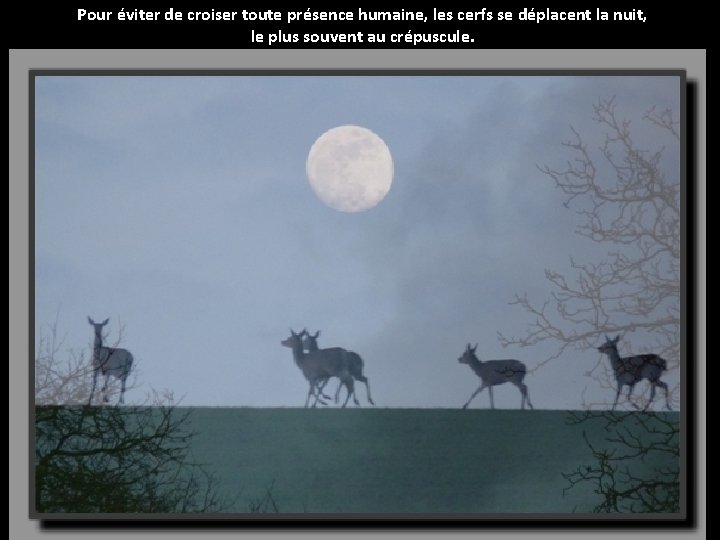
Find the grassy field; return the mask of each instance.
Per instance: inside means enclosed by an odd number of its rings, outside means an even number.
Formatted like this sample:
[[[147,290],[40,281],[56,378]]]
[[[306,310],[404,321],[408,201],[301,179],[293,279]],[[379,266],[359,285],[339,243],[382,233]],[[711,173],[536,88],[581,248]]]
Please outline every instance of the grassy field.
[[[191,444],[194,458],[216,470],[223,495],[238,498],[234,511],[247,512],[250,504],[262,498],[269,489],[280,512],[465,513],[561,513],[590,511],[598,500],[590,486],[577,487],[563,495],[567,483],[560,474],[592,463],[591,453],[582,435],[584,430],[591,440],[603,442],[607,436],[602,424],[567,425],[568,412],[558,411],[411,409],[293,409],[195,408],[192,413],[193,429],[198,433]],[[632,464],[649,470],[664,464],[645,461]]]

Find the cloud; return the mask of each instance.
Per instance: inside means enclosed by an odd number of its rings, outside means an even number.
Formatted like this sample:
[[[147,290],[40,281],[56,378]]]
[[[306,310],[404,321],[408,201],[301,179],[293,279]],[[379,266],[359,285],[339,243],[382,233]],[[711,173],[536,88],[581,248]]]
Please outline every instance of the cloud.
[[[546,351],[502,351],[496,339],[496,330],[520,333],[528,321],[508,301],[519,291],[541,300],[549,294],[544,268],[566,269],[571,253],[590,260],[604,256],[604,250],[575,236],[576,215],[562,207],[562,197],[535,165],[563,163],[568,157],[561,145],[574,125],[596,148],[603,136],[592,121],[592,103],[614,94],[621,112],[637,119],[650,105],[677,106],[679,89],[667,79],[643,77],[433,77],[47,78],[38,83],[36,178],[37,319],[49,322],[61,303],[70,346],[84,346],[90,337],[84,315],[120,317],[127,325],[127,346],[143,363],[143,383],[187,394],[187,404],[300,405],[308,388],[287,350],[278,345],[289,327],[322,329],[322,346],[341,345],[362,354],[378,404],[454,406],[468,397],[478,381],[456,358],[468,341],[481,342],[482,357],[516,356],[534,366]],[[311,190],[304,173],[309,146],[327,129],[344,124],[362,125],[378,133],[392,150],[396,178],[384,202],[368,211],[349,215],[325,207]],[[538,406],[570,407],[578,403],[579,388],[557,384],[579,380],[594,358],[558,362],[559,370],[534,374],[528,384]],[[496,395],[498,406],[517,406],[520,398],[511,390]]]

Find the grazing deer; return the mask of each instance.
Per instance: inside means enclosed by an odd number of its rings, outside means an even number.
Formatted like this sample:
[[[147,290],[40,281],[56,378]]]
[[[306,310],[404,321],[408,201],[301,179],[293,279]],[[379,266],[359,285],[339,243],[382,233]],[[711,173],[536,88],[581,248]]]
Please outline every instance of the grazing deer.
[[[96,323],[88,315],[88,320],[94,329],[94,339],[92,365],[93,369],[93,379],[92,388],[88,402],[90,406],[96,387],[98,374],[101,373],[105,377],[103,386],[101,390],[104,402],[108,402],[106,391],[110,375],[121,380],[121,390],[119,403],[124,403],[124,395],[126,388],[126,381],[132,367],[133,357],[127,349],[107,347],[103,346],[102,328],[109,323],[109,318],[101,323]]]
[[[463,409],[467,408],[472,399],[485,388],[488,388],[490,397],[491,409],[494,409],[493,386],[499,385],[507,382],[511,382],[519,388],[522,398],[521,409],[525,409],[525,402],[527,401],[528,406],[533,409],[528,393],[527,387],[523,382],[526,372],[526,366],[520,361],[511,359],[503,360],[492,360],[481,362],[477,357],[475,353],[477,346],[473,347],[468,344],[463,354],[458,360],[461,364],[467,364],[480,378],[482,382],[479,388],[475,390],[468,400],[463,406]]]
[[[320,351],[309,353],[304,353],[303,336],[306,332],[296,333],[291,329],[291,336],[281,341],[281,345],[291,348],[294,361],[303,373],[309,384],[309,388],[305,406],[308,407],[311,396],[318,396],[317,389],[320,382],[334,376],[339,377],[342,383],[348,387],[348,394],[342,407],[344,408],[352,395],[355,403],[359,404],[354,394],[354,381],[347,369],[343,356],[338,354],[325,354]]]
[[[348,351],[344,348],[336,347],[324,349],[320,349],[318,345],[317,340],[320,334],[319,330],[313,335],[304,330],[305,335],[304,344],[305,350],[309,352],[322,352],[322,354],[340,354],[344,356],[346,367],[348,371],[354,380],[362,382],[366,385],[366,391],[367,399],[370,404],[375,405],[370,395],[369,382],[367,377],[363,375],[364,363],[360,355],[352,351]],[[338,385],[335,395],[335,401],[337,404],[340,391],[343,385],[342,382]],[[321,393],[330,378],[320,382],[319,391]]]
[[[669,401],[667,384],[659,379],[668,366],[665,360],[656,354],[643,354],[625,357],[620,357],[617,347],[620,335],[612,339],[605,335],[606,341],[598,350],[609,357],[617,383],[617,393],[611,410],[615,410],[623,386],[628,384],[629,388],[627,398],[634,407],[639,408],[636,404],[631,401],[631,395],[636,384],[645,378],[651,383],[651,392],[650,397],[643,410],[647,409],[655,397],[656,387],[664,388],[667,409],[672,410]]]

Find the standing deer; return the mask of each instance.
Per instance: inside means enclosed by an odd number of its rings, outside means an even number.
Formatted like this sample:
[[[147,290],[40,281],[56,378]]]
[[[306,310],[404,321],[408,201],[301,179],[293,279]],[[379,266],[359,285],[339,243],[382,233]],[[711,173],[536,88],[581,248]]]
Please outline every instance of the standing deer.
[[[628,384],[629,388],[627,398],[634,407],[640,408],[630,400],[635,384],[646,378],[651,383],[651,392],[650,397],[643,410],[647,409],[655,397],[656,387],[664,388],[667,409],[672,410],[669,401],[667,384],[659,379],[667,367],[666,361],[657,354],[643,354],[625,357],[620,357],[617,347],[620,335],[612,339],[605,335],[606,343],[599,347],[598,351],[607,355],[611,363],[617,384],[617,393],[611,410],[615,410],[623,386]]]
[[[127,349],[107,347],[103,346],[102,328],[109,323],[109,319],[105,319],[102,323],[96,323],[88,315],[88,320],[94,329],[94,339],[92,365],[93,369],[93,379],[92,388],[88,402],[90,406],[95,391],[98,374],[101,373],[105,377],[103,386],[101,390],[103,394],[103,402],[109,402],[106,394],[109,377],[112,376],[121,380],[121,391],[119,403],[124,403],[124,395],[126,388],[126,381],[132,367],[133,357]]]
[[[346,367],[348,371],[354,380],[362,382],[366,385],[366,391],[367,399],[370,404],[375,405],[370,395],[369,382],[367,377],[363,375],[364,363],[360,355],[352,351],[348,351],[344,348],[336,347],[324,349],[320,349],[318,345],[317,340],[320,334],[319,330],[313,335],[304,330],[305,335],[304,344],[305,350],[309,352],[320,352],[327,355],[334,354],[339,354],[344,356]],[[340,391],[343,384],[342,381],[338,386],[335,395],[335,401],[337,404]],[[322,392],[329,379],[320,382],[319,392]]]
[[[318,396],[318,386],[322,381],[334,376],[339,377],[342,383],[348,387],[348,394],[342,408],[346,406],[351,396],[358,405],[357,399],[354,395],[354,381],[347,369],[343,355],[337,354],[324,354],[320,351],[304,353],[303,337],[306,332],[295,333],[291,328],[291,336],[281,341],[281,345],[291,348],[294,361],[303,373],[309,384],[309,389],[304,407],[308,407],[311,396]]]
[[[522,398],[521,409],[525,409],[525,401],[532,410],[533,408],[528,393],[527,387],[523,382],[526,372],[526,366],[521,362],[513,359],[499,360],[492,360],[481,362],[475,354],[478,344],[474,347],[468,344],[463,354],[458,360],[461,364],[467,364],[480,378],[482,382],[478,389],[474,391],[467,402],[463,405],[463,409],[467,408],[473,398],[485,388],[489,390],[491,409],[494,409],[493,387],[510,381],[519,388]]]

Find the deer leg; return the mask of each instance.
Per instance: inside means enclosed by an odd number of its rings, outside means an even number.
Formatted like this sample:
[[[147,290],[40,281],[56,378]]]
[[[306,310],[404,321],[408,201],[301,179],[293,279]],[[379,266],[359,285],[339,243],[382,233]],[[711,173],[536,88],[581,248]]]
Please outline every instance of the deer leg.
[[[120,405],[124,403],[124,395],[126,388],[126,377],[121,378],[121,391],[119,401]]]
[[[316,408],[319,401],[323,405],[327,404],[321,399],[320,394],[319,388],[321,384],[321,381],[316,381],[313,385],[313,390],[312,394],[315,398],[311,406],[312,408]]]
[[[654,399],[656,391],[656,387],[657,381],[650,381],[651,387],[650,397],[643,408],[643,412],[647,410]]]
[[[634,389],[635,383],[633,383],[629,385],[629,389],[627,395],[627,399],[634,408],[639,409],[639,406],[632,401],[631,398],[632,393]]]
[[[336,392],[336,403],[339,396],[340,391],[343,386],[345,386],[347,390],[347,395],[345,403],[346,405],[350,397],[352,397],[354,404],[359,405],[354,389],[354,378],[348,374],[344,377],[340,377],[340,383]]]
[[[95,392],[98,374],[98,370],[94,370],[93,373],[93,379],[92,386],[90,394],[88,401],[88,405],[90,405]]]
[[[109,380],[109,374],[108,374],[104,376],[104,383],[102,388],[101,391],[103,395],[103,402],[107,403],[108,401],[107,392],[107,388]]]
[[[529,397],[528,391],[526,385],[520,382],[518,386],[521,392],[522,398],[521,409],[523,409],[524,411],[525,405],[525,401],[531,410],[534,408],[531,403]]]
[[[483,383],[476,389],[467,401],[463,406],[464,407],[461,408],[466,409],[474,397],[479,393],[485,388],[485,384]]]
[[[527,403],[530,408],[530,409],[534,409],[529,397],[529,393],[526,385],[524,384],[523,383],[524,392],[525,390],[525,395]]]
[[[323,390],[328,383],[330,379],[329,376],[318,383],[318,386],[317,391],[319,395],[318,394],[318,399],[322,398],[326,399],[330,399],[330,396],[327,395],[323,393]]]
[[[339,383],[336,390],[335,395],[335,403],[338,404],[339,402],[339,397],[342,386],[343,388],[344,383],[342,379],[343,378],[339,378]]]
[[[369,403],[374,405],[374,403],[370,395],[370,391],[368,378],[364,376],[357,376],[356,379],[362,382],[366,385],[366,389],[367,399]]]
[[[309,388],[306,400],[304,407],[308,408],[311,396],[314,395],[314,391],[315,381],[309,381]]]
[[[346,385],[348,389],[348,393],[346,397],[346,399],[341,408],[345,408],[350,398],[351,394],[355,393],[354,392],[354,383],[352,377],[348,377],[348,378],[343,379],[344,384]]]
[[[491,407],[492,411],[493,410],[495,409],[494,402],[493,390],[493,386],[489,386],[488,388],[489,392]]]
[[[660,387],[664,389],[665,396],[666,402],[666,409],[671,411],[672,409],[669,402],[669,396],[668,387],[666,383],[662,381],[658,380],[655,384]]]
[[[662,381],[658,381],[658,386],[664,390],[665,390],[665,407],[668,411],[672,411],[672,407],[670,405],[670,396],[668,392],[667,385],[668,384]]]
[[[342,390],[342,387],[345,386],[345,381],[343,381],[342,377],[338,377],[339,381],[337,389],[335,391],[335,404],[341,403],[340,402],[340,390]],[[350,390],[348,387],[348,397],[350,394]]]
[[[523,386],[521,382],[517,382],[513,381],[513,382],[519,390],[521,394],[521,410],[525,410],[526,393],[523,388]]]
[[[353,402],[357,405],[359,405],[359,402],[356,396],[354,388],[354,378],[352,374],[347,371],[345,371],[337,377],[340,379],[340,383],[337,388],[335,397],[336,403],[338,402],[339,394],[342,386],[346,386],[348,393],[345,404],[351,395],[353,399]]]
[[[345,387],[347,391],[346,399],[345,403],[347,403],[347,400],[352,396],[355,403],[358,404],[358,402],[354,394],[354,384],[352,390],[346,379],[339,377],[340,381],[336,391],[335,402],[339,404],[339,396],[342,388]]]
[[[314,388],[314,392],[315,400],[312,405],[312,408],[316,408],[318,403],[324,406],[328,405],[322,396],[327,397],[321,392],[321,388],[325,386],[329,379],[324,379],[324,380],[316,382]]]
[[[621,395],[622,384],[618,383],[618,386],[616,396],[612,407],[611,410],[615,410],[617,403],[619,399],[620,393]]]
[[[326,402],[323,400],[317,395],[315,395],[315,401],[312,403],[311,408],[317,408],[318,403],[324,406],[327,406],[327,402]]]

